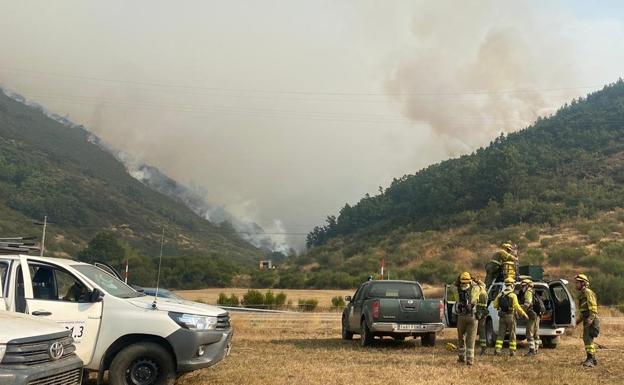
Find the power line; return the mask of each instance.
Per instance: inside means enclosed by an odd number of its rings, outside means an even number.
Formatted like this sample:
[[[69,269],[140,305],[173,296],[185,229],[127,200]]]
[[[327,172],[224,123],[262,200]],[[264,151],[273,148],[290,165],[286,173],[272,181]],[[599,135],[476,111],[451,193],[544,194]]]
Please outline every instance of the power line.
[[[279,95],[344,96],[386,96],[390,95],[401,96],[446,96],[469,95],[489,95],[502,94],[565,91],[588,89],[605,86],[602,84],[595,84],[590,85],[548,88],[526,88],[487,90],[450,91],[442,92],[424,92],[416,91],[400,92],[396,93],[390,92],[383,93],[379,92],[333,92],[311,91],[278,90],[274,90],[243,88],[235,88],[213,87],[167,83],[162,83],[109,78],[38,71],[11,67],[0,67],[0,71],[8,72],[32,74],[46,76],[69,78],[81,80],[125,84],[156,87],[225,92],[240,93],[274,94]]]
[[[286,118],[367,124],[411,124],[415,121],[404,118],[395,118],[378,114],[362,114],[358,113],[348,114],[326,111],[305,111],[270,109],[252,108],[242,108],[233,106],[213,105],[188,105],[164,104],[148,102],[128,102],[92,97],[77,96],[48,93],[43,93],[38,98],[77,105],[100,106],[130,106],[134,108],[156,111],[168,111],[186,113],[217,113],[229,115],[272,119],[277,118]],[[515,119],[510,118],[504,121],[495,121],[474,116],[474,118],[463,117],[461,123],[467,124],[455,124],[454,127],[472,127],[476,124],[507,125],[511,123],[522,124],[528,124],[531,120]]]

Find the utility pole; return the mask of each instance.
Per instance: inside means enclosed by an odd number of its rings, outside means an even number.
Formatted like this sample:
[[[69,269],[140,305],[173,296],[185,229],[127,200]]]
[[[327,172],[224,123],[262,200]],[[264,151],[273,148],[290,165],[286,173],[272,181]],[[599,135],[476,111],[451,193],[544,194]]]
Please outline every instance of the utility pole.
[[[40,257],[43,257],[44,253],[45,245],[45,241],[47,222],[47,216],[44,216],[43,228],[42,233],[42,239],[41,244]]]

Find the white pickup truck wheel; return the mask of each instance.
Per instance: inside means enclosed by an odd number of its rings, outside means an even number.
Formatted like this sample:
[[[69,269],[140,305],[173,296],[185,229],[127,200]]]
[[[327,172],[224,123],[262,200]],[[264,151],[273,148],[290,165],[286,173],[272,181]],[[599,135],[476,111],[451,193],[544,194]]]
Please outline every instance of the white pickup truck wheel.
[[[176,379],[176,373],[174,363],[170,353],[161,346],[155,343],[147,342],[140,342],[128,346],[119,352],[112,361],[109,371],[109,376],[111,385],[173,385]]]

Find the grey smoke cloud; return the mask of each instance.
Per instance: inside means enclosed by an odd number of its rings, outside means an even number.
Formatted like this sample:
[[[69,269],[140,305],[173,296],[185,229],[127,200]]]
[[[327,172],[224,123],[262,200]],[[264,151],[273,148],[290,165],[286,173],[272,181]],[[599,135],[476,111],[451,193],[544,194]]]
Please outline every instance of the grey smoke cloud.
[[[549,90],[610,82],[620,75],[624,59],[623,7],[616,3],[586,10],[582,2],[487,2],[270,1],[121,1],[1,1],[0,84],[44,105],[49,110],[84,125],[108,143],[189,186],[200,186],[208,201],[247,223],[257,223],[268,232],[281,233],[276,241],[302,247],[305,233],[348,202],[352,203],[398,177],[450,156],[472,151],[502,131],[518,130],[541,114],[548,113],[573,96],[584,94],[591,89]],[[489,92],[522,89],[536,92]]]

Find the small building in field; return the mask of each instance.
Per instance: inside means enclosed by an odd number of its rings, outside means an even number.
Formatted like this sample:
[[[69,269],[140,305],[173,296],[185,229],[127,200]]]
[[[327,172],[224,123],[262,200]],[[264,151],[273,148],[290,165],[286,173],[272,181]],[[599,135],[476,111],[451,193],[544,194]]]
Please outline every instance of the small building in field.
[[[261,260],[259,263],[259,269],[262,270],[269,269],[273,269],[274,267],[271,260]]]

